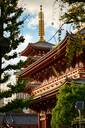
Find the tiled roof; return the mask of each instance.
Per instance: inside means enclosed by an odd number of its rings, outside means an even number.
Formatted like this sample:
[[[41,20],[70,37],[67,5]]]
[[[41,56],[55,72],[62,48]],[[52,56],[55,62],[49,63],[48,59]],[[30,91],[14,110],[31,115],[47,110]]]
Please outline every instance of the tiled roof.
[[[56,46],[54,44],[46,42],[47,41],[41,42],[39,41],[35,43],[29,43],[28,45],[21,53],[22,56],[27,56],[32,52],[33,48],[36,49],[38,49],[42,51],[42,50],[46,51],[50,51],[53,47],[54,46]]]
[[[37,115],[33,114],[29,114],[19,113],[21,114],[14,113],[10,113],[4,114],[6,113],[0,113],[0,124],[4,122],[4,123],[15,124],[23,124],[27,125],[32,124],[37,124]]]
[[[43,41],[45,42],[39,42],[41,41],[35,43],[31,43],[30,45],[35,47],[40,48],[53,49],[51,48],[55,45],[50,43]]]

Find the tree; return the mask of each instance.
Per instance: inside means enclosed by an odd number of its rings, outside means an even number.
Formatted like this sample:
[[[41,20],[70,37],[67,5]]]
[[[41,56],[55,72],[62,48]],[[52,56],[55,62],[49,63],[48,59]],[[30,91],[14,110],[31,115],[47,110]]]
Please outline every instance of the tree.
[[[70,24],[74,27],[72,28],[80,28],[85,22],[85,3],[81,2],[76,2],[72,4],[68,7],[70,8],[68,10],[62,17],[61,15],[61,20],[65,21],[64,22],[64,23],[69,24]]]
[[[68,4],[68,7],[67,12],[66,12],[61,16],[61,20],[63,20],[65,24],[71,24],[74,28],[78,27],[79,28],[81,26],[83,26],[81,25],[85,23],[85,4],[84,0],[60,0],[62,2],[60,3],[64,2],[63,3],[62,5],[61,3],[61,7],[62,9],[60,10],[63,10],[63,5],[65,4]],[[55,0],[57,1],[59,0],[57,0]]]
[[[23,11],[22,8],[18,8],[17,6],[18,2],[18,0],[2,0],[0,3],[0,9],[1,13],[0,20],[0,55],[1,63],[0,61],[1,67],[3,62],[3,65],[6,61],[10,61],[12,59],[16,58],[18,55],[16,51],[14,50],[17,49],[18,45],[24,41],[24,40],[23,36],[20,36],[20,27],[23,23],[23,20],[20,20],[20,17]],[[5,68],[0,67],[1,68],[0,73],[1,77],[0,79],[0,83],[6,82],[9,79],[10,75],[7,71],[10,70],[15,70],[19,68],[20,68],[21,60],[17,65],[10,64],[6,66],[3,67]],[[6,49],[6,43],[8,43],[8,47]],[[9,52],[14,51],[13,54]]]
[[[72,124],[72,120],[73,122],[74,120],[78,115],[78,113],[76,109],[75,108],[75,103],[78,101],[82,101],[82,99],[85,103],[85,85],[83,84],[79,84],[79,85],[74,82],[70,82],[72,83],[65,83],[61,88],[59,91],[59,94],[58,94],[56,106],[54,108],[52,112],[52,118],[51,122],[52,128],[63,128],[61,127],[65,128],[63,127],[68,128],[70,128]]]
[[[13,85],[7,81],[9,81],[9,80],[11,76],[10,71],[11,71],[15,72],[16,70],[21,68],[24,63],[21,59],[17,64],[13,64],[11,63],[7,65],[7,64],[4,63],[11,60],[14,61],[14,59],[18,57],[18,52],[16,52],[16,50],[20,43],[23,43],[24,39],[23,36],[20,35],[20,27],[24,22],[24,20],[22,20],[21,15],[23,13],[23,9],[22,8],[18,8],[17,3],[18,5],[18,0],[1,0],[0,3],[0,9],[1,13],[0,20],[0,83],[4,83],[8,82],[7,86],[9,87],[9,90],[4,92],[0,92],[0,99],[3,98],[7,97],[11,97],[13,93],[14,94],[23,91],[26,85],[26,81],[25,83],[24,80],[19,79],[15,85]],[[30,99],[25,99],[27,100],[16,100],[11,102],[13,103],[8,103],[6,107],[0,108],[0,112],[4,112],[11,111],[13,110],[21,107],[22,109],[25,105],[26,107],[29,100]],[[2,69],[2,65],[5,64],[5,65]]]
[[[65,3],[69,3],[70,4],[78,2],[84,2],[84,0],[60,0],[63,1]],[[59,0],[55,0],[57,1]]]
[[[58,31],[58,35],[60,39],[62,32],[62,27],[65,23],[68,26],[70,26],[71,30],[70,28],[69,33],[66,29],[66,34],[70,36],[68,36],[69,39],[67,40],[66,55],[67,62],[68,64],[72,64],[72,61],[73,63],[75,57],[82,54],[82,53],[85,49],[84,44],[82,47],[81,43],[82,45],[84,41],[84,39],[81,33],[82,28],[85,28],[85,4],[84,0],[60,0],[55,0],[55,5],[56,3],[56,1],[60,2],[59,3],[60,8],[62,12],[63,12],[63,9],[65,9],[65,13],[62,13],[61,14],[60,19],[63,23],[59,30]],[[75,34],[72,32],[73,30],[74,29],[78,30],[76,32],[76,34]],[[63,8],[66,6],[64,5],[69,5],[65,7],[67,7],[67,9]],[[67,26],[67,28],[68,30],[68,28]]]
[[[12,112],[10,111],[18,112],[22,112],[22,111],[24,107],[28,108],[29,104],[31,103],[32,97],[33,96],[28,96],[30,97],[26,97],[24,100],[23,98],[19,99],[15,99],[10,102],[5,106],[3,106],[0,108],[0,112]],[[10,97],[14,94],[23,93],[24,92],[25,94],[25,88],[27,84],[27,82],[26,81],[19,78],[19,79],[15,85],[9,84],[8,83],[9,90],[1,92],[0,93],[0,98],[5,98],[3,97],[7,98]]]

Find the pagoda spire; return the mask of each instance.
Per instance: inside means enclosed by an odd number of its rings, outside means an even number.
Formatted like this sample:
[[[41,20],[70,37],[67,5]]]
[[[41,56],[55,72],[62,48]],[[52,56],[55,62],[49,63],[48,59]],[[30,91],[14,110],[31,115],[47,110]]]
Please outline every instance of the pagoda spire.
[[[45,41],[44,36],[44,13],[42,11],[42,5],[40,5],[39,20],[39,34],[40,40],[41,42]]]

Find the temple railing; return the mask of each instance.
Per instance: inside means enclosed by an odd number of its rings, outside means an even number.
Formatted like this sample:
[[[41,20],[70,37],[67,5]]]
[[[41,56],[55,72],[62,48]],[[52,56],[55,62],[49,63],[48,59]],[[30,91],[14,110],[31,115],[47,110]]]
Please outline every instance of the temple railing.
[[[84,67],[81,67],[81,68],[77,66],[75,68],[71,68],[71,67],[65,71],[65,73],[57,77],[53,77],[51,78],[47,81],[43,81],[43,83],[39,86],[32,90],[32,94],[36,97],[41,96],[39,95],[45,94],[51,91],[56,90],[65,82],[67,78],[70,79],[77,79],[82,77],[85,77],[85,71]],[[83,76],[82,75],[83,73]]]

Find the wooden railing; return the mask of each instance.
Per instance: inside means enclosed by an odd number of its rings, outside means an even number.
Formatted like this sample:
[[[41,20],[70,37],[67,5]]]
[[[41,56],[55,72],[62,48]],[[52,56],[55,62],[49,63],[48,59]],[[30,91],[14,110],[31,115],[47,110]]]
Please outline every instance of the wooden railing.
[[[63,84],[61,83],[64,83],[65,82],[67,78],[75,79],[80,78],[80,76],[82,72],[85,73],[85,69],[83,68],[76,67],[76,68],[73,69],[73,68],[66,70],[66,72],[62,75],[58,76],[60,77],[54,77],[53,79],[53,77],[47,81],[43,81],[43,83],[39,86],[35,88],[32,92],[35,97],[39,96],[45,93],[49,92],[58,88]]]

